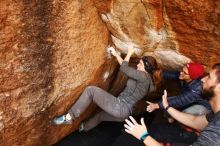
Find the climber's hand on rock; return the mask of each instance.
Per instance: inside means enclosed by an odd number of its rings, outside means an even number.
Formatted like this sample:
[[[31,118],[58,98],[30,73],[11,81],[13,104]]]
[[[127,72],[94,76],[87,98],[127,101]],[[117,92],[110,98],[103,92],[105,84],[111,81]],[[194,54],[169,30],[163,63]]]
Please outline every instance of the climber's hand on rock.
[[[110,53],[114,56],[118,55],[117,54],[116,50],[112,47],[109,48]]]
[[[128,48],[128,54],[131,54],[132,55],[135,51],[134,47],[132,46]]]

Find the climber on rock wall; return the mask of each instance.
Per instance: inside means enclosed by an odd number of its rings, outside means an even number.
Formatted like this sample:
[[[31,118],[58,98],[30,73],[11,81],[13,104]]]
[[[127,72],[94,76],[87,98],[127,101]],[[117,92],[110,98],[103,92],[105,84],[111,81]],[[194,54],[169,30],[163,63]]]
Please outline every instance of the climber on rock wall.
[[[124,73],[129,77],[125,88],[118,97],[114,96],[102,89],[98,87],[94,86],[88,86],[83,92],[77,101],[70,109],[67,114],[62,115],[54,118],[52,122],[56,125],[66,124],[70,124],[84,112],[89,105],[89,104],[93,102],[97,104],[102,110],[101,112],[97,114],[86,122],[81,124],[80,130],[87,131],[98,125],[101,121],[122,121],[130,115],[132,114],[133,106],[141,99],[156,88],[156,85],[160,80],[156,75],[158,68],[156,60],[152,57],[148,56],[141,57],[139,64],[137,65],[137,69],[129,66],[129,62],[130,58],[135,51],[136,50],[132,47],[128,49],[128,52],[123,61],[119,53],[117,53],[113,47],[110,47],[110,51],[113,56],[115,56],[119,64],[121,65],[120,70]]]

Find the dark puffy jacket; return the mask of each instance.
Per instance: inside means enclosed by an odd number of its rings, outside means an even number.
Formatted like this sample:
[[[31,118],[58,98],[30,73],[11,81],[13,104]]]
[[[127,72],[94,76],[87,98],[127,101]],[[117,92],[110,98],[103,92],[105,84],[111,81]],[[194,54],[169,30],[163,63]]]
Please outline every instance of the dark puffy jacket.
[[[191,104],[197,104],[205,106],[207,109],[211,110],[211,107],[207,100],[203,99],[201,95],[201,89],[202,91],[201,83],[201,79],[198,79],[194,80],[187,84],[179,79],[180,72],[170,71],[163,71],[163,78],[166,79],[172,79],[179,80],[180,82],[180,91],[179,95],[170,97],[168,97],[168,100],[169,106],[176,107],[183,107],[187,106]],[[159,102],[159,107],[162,108],[163,108],[162,101]]]

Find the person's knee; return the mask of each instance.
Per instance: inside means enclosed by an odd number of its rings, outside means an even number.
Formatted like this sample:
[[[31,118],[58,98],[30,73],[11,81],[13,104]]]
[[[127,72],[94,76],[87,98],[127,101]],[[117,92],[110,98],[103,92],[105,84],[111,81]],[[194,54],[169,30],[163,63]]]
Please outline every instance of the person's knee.
[[[95,86],[88,86],[84,89],[87,91],[91,91],[96,90],[99,88]]]
[[[120,112],[115,112],[113,116],[119,119],[119,121],[123,121],[127,118],[129,118],[127,117],[131,114],[129,114],[125,112],[126,113]]]
[[[84,91],[88,94],[90,94],[88,95],[92,94],[95,89],[95,86],[87,86]]]

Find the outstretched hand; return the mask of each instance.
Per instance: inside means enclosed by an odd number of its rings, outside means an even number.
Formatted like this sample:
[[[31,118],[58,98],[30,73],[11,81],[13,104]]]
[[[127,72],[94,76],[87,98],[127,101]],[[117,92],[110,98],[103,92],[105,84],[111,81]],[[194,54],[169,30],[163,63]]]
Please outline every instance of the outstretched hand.
[[[145,101],[149,104],[148,105],[146,109],[148,112],[152,112],[157,109],[159,109],[159,105],[156,103],[151,103],[153,102]]]
[[[132,55],[135,51],[134,47],[132,46],[128,48],[128,54],[131,54]]]
[[[147,130],[146,126],[144,122],[144,118],[141,118],[141,124],[138,124],[135,119],[131,116],[129,116],[130,120],[127,119],[125,120],[126,124],[124,124],[125,130],[126,132],[132,135],[138,139],[140,139],[141,135],[145,132],[147,131]]]
[[[168,107],[169,106],[167,98],[167,92],[168,91],[164,90],[164,93],[162,97],[162,103],[164,108]]]
[[[113,56],[116,56],[117,54],[116,50],[114,49],[116,48],[111,47],[109,48],[108,48],[110,52]]]

